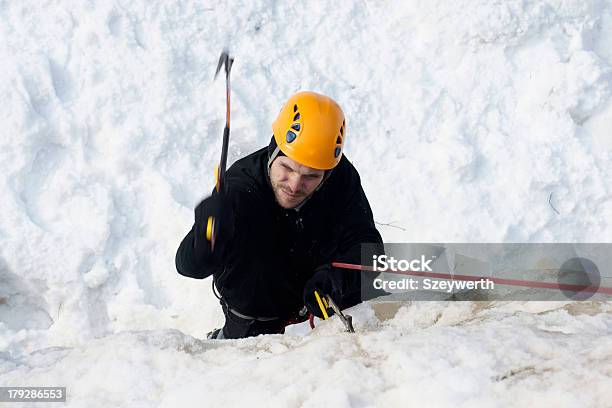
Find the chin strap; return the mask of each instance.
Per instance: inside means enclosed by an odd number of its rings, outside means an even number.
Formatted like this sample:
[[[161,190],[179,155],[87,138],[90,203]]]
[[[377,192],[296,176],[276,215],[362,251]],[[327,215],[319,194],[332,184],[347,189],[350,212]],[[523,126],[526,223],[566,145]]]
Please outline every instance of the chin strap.
[[[273,152],[269,157],[267,165],[268,178],[270,174],[270,168],[272,164],[272,163],[278,155],[280,151],[280,147],[276,146]]]

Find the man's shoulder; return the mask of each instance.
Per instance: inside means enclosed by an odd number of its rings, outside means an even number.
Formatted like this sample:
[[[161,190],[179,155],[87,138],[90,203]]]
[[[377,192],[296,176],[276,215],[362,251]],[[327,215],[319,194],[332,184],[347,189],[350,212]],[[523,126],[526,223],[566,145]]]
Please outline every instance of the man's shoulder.
[[[359,184],[360,182],[360,177],[358,171],[345,155],[343,155],[340,161],[330,176],[329,180],[330,184],[349,185],[356,183]]]
[[[267,176],[265,172],[265,162],[267,159],[267,148],[262,148],[234,162],[228,169],[226,175],[227,182],[230,187],[238,192],[251,192],[259,189],[265,186]]]
[[[264,158],[266,148],[262,148],[254,152],[235,161],[227,170],[226,174],[228,178],[247,179],[255,178],[256,179],[260,179],[262,175],[262,161]]]

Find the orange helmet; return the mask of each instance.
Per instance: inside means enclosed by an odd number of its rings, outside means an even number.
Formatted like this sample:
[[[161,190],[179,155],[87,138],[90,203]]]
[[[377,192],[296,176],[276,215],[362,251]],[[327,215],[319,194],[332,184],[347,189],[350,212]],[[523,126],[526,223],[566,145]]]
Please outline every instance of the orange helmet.
[[[286,156],[301,164],[315,169],[326,170],[334,168],[341,159],[346,131],[344,114],[338,104],[329,97],[312,92],[299,92],[291,97],[281,110],[272,127],[275,140],[278,147]]]

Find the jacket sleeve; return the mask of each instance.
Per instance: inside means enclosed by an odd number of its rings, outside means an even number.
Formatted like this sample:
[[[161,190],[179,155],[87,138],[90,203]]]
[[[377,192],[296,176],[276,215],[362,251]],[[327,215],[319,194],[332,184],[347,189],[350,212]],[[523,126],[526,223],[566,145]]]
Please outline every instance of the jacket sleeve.
[[[205,259],[198,259],[195,254],[194,247],[194,235],[197,227],[194,225],[184,238],[180,244],[175,257],[175,262],[177,270],[181,275],[197,279],[203,279],[213,274],[215,268],[215,264]]]
[[[217,242],[213,252],[210,242],[205,238],[206,222],[213,209],[205,198],[195,209],[195,221],[193,226],[184,238],[180,244],[175,257],[175,262],[177,270],[181,275],[198,279],[203,279],[213,274],[221,265],[231,241],[221,243]],[[235,191],[230,187],[227,194],[230,200],[235,200]],[[229,209],[226,211],[233,211]]]
[[[338,200],[341,204],[337,211],[339,215],[340,227],[338,239],[338,254],[335,262],[342,262],[356,264],[361,264],[362,260],[362,249],[371,252],[382,250],[382,238],[375,226],[373,214],[366,196],[361,185],[361,181],[356,169],[349,162],[344,177],[343,188],[338,190],[343,191],[343,199]],[[365,259],[371,259],[371,255],[363,253]]]
[[[384,248],[382,238],[375,225],[371,208],[362,187],[359,175],[351,164],[347,184],[349,188],[347,196],[340,211],[340,229],[338,243],[338,251],[335,261],[345,263],[369,265],[373,255],[378,255],[384,253]],[[335,272],[340,274],[343,284],[342,307],[350,307],[364,300],[379,296],[384,293],[374,291],[372,283],[377,274],[367,271],[361,272],[354,270],[336,268]]]

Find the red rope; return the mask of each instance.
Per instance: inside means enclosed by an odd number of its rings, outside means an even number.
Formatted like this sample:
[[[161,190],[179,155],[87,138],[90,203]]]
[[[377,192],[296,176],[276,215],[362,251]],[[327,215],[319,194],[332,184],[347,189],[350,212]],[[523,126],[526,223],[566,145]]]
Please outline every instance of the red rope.
[[[612,288],[608,287],[602,287],[578,285],[533,281],[492,277],[461,275],[455,275],[433,272],[407,271],[402,271],[393,269],[389,269],[389,273],[444,279],[472,281],[478,281],[482,279],[488,279],[496,284],[527,287],[553,289],[580,292],[584,291],[588,292],[608,294],[612,295]],[[339,268],[374,272],[373,266],[367,266],[347,263],[333,262],[332,266]]]

